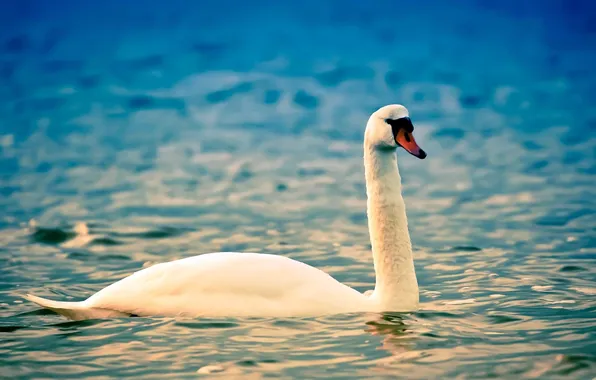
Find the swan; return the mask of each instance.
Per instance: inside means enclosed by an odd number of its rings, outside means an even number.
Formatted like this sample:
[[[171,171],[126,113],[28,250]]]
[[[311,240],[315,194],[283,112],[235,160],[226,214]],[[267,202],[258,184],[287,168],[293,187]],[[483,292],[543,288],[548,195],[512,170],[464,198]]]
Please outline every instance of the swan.
[[[407,109],[403,105],[394,104],[381,107],[369,117],[364,134],[364,159],[367,199],[367,215],[376,279],[374,291],[362,293],[338,281],[328,274],[307,264],[282,256],[269,254],[227,252],[209,253],[158,264],[141,270],[108,286],[81,302],[59,302],[27,294],[24,298],[73,320],[138,316],[235,317],[285,317],[312,316],[356,312],[404,312],[416,310],[419,302],[419,293],[407,223],[405,204],[401,194],[401,179],[398,171],[396,149],[401,147],[414,156],[424,160],[426,154],[417,144],[412,134],[414,128]]]

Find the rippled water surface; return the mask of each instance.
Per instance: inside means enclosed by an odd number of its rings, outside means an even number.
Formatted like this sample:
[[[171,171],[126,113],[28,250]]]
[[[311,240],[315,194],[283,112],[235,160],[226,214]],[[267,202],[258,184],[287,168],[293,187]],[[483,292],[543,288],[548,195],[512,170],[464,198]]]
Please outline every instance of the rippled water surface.
[[[226,0],[214,8],[178,1],[140,7],[107,2],[89,7],[63,0],[54,3],[33,1],[3,3],[0,60],[0,338],[1,378],[94,377],[194,378],[198,376],[309,378],[591,378],[596,376],[596,115],[595,38],[593,20],[581,2],[482,6],[470,0],[457,8],[383,4],[383,12],[364,2],[240,7]],[[141,318],[72,322],[21,299],[28,292],[54,299],[79,300],[138,269],[160,262],[213,251],[252,251],[285,255],[320,268],[362,292],[375,286],[366,219],[361,137],[369,114],[387,103],[405,103],[416,126],[416,140],[430,155],[424,162],[400,152],[399,159],[421,293],[420,312],[390,315],[362,314],[300,319],[193,319]]]

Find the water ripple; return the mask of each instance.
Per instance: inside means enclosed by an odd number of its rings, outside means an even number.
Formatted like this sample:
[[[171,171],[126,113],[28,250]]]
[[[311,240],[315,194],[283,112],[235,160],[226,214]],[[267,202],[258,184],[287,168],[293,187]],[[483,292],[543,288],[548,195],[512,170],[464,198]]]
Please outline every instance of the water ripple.
[[[150,2],[144,6],[106,2],[101,7],[69,2],[69,13],[60,16],[41,2],[34,7],[8,7],[6,13],[19,20],[0,30],[0,117],[0,313],[0,353],[3,377],[93,377],[194,378],[198,375],[233,377],[336,378],[593,378],[596,374],[594,349],[596,300],[595,175],[594,60],[590,18],[550,2],[507,9],[508,2],[423,9],[404,1],[397,24],[394,11],[378,12],[363,2],[302,2],[299,9],[256,5],[249,10],[224,3],[226,18],[173,1],[167,13]],[[212,251],[241,250],[286,255],[321,268],[360,291],[370,291],[375,285],[366,220],[362,159],[362,135],[367,116],[382,103],[406,103],[416,126],[416,138],[430,155],[424,162],[398,154],[421,293],[421,310],[414,313],[356,314],[311,318],[180,319],[142,318],[71,322],[20,299],[29,292],[56,299],[81,300],[110,283],[155,263]]]

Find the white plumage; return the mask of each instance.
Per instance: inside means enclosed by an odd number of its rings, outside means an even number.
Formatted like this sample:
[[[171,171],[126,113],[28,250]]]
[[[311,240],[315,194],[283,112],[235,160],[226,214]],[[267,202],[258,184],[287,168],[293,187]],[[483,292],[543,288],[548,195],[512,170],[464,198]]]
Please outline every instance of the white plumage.
[[[135,315],[142,316],[275,316],[279,317],[308,316],[352,312],[379,311],[411,311],[418,307],[418,291],[404,202],[401,193],[401,181],[397,167],[396,149],[400,144],[411,152],[408,146],[401,144],[395,128],[391,127],[387,120],[409,120],[406,108],[399,105],[388,105],[371,114],[365,133],[364,156],[368,202],[367,207],[376,278],[375,290],[369,297],[339,282],[321,270],[286,257],[267,254],[227,252],[210,253],[155,265],[137,272],[103,289],[82,302],[59,302],[28,295],[27,299],[72,319],[109,318]],[[415,155],[424,158],[425,154],[417,151]]]

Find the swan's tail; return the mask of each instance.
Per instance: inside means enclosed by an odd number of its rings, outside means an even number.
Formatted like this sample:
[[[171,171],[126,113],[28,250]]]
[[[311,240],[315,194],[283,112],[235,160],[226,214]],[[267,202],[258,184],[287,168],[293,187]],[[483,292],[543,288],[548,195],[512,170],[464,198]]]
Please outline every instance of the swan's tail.
[[[63,302],[46,299],[29,294],[27,294],[24,298],[52,311],[73,320],[98,319],[125,317],[129,317],[130,314],[108,309],[96,308],[86,306],[83,302]]]

